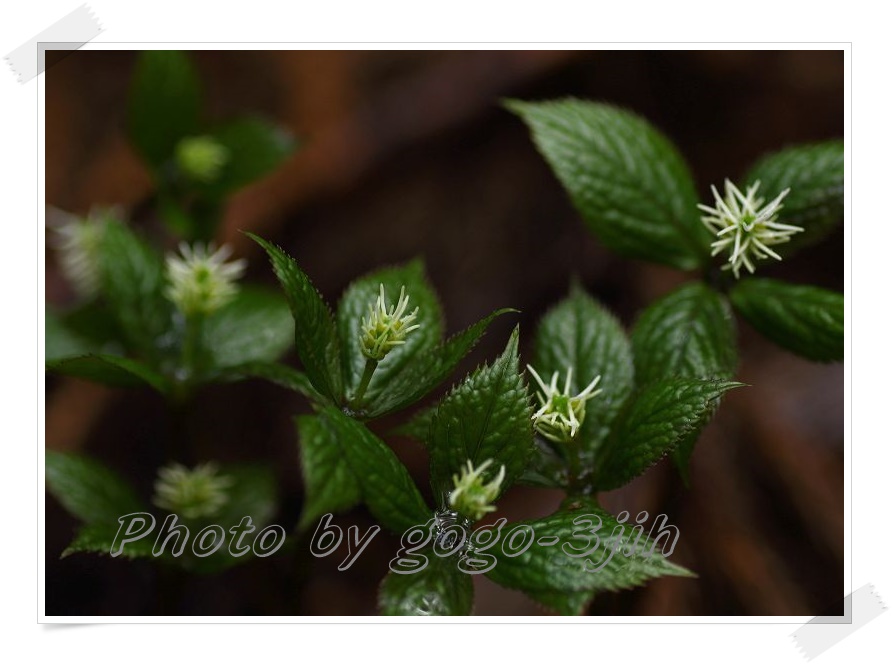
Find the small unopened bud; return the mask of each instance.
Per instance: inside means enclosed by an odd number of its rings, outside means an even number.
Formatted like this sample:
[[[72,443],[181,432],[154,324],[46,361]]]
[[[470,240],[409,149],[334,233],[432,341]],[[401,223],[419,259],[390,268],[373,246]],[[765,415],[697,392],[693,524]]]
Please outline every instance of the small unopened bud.
[[[364,356],[372,360],[381,361],[394,347],[404,344],[408,334],[419,328],[419,324],[412,324],[416,319],[418,311],[418,306],[409,315],[404,315],[408,307],[409,298],[405,291],[405,287],[401,287],[399,299],[396,305],[391,305],[389,309],[385,297],[384,285],[380,283],[380,291],[375,303],[369,305],[369,316],[362,319],[361,330],[361,350]]]
[[[210,183],[216,181],[222,170],[230,160],[229,150],[215,139],[209,136],[196,136],[182,139],[175,148],[175,159],[180,172],[190,179],[202,183]]]

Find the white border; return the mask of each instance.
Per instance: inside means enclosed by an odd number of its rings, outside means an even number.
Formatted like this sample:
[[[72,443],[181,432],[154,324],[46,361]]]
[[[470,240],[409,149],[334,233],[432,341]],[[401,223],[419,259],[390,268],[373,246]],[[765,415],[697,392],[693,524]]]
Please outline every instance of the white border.
[[[221,41],[249,38],[261,40],[379,40],[510,39],[519,44],[544,37],[560,40],[697,40],[708,34],[712,39],[809,40],[852,40],[856,77],[847,70],[845,134],[849,185],[854,145],[858,155],[858,199],[860,244],[850,245],[851,231],[847,231],[847,303],[846,450],[846,507],[852,509],[845,536],[856,586],[873,581],[881,595],[892,593],[885,523],[892,449],[888,442],[888,377],[892,372],[888,348],[888,247],[892,245],[892,226],[888,222],[888,27],[870,4],[763,0],[721,5],[709,0],[625,3],[583,3],[561,0],[531,6],[466,0],[420,7],[417,0],[380,0],[373,2],[284,3],[274,0],[213,5],[177,0],[154,0],[150,5],[114,0],[91,0],[90,4],[109,32],[104,37],[124,41],[207,39]],[[418,624],[409,628],[366,626],[186,626],[63,628],[37,625],[32,567],[43,551],[30,549],[40,530],[31,508],[18,509],[33,496],[34,432],[33,395],[43,396],[41,364],[28,352],[6,352],[0,391],[4,412],[4,471],[0,499],[3,510],[3,615],[5,651],[31,660],[94,663],[99,656],[137,664],[184,658],[183,653],[218,662],[244,662],[267,656],[361,661],[380,651],[396,657],[408,653],[436,663],[465,656],[474,661],[573,661],[580,659],[651,661],[667,657],[692,662],[803,662],[791,646],[789,626],[691,625],[624,625],[573,627],[552,626],[448,627]],[[21,288],[23,275],[33,274],[32,247],[37,157],[34,152],[36,90],[22,89],[11,76],[0,80],[4,136],[0,173],[5,249],[0,274],[4,308],[3,349],[35,349],[37,312],[43,308],[43,288]],[[6,52],[72,9],[74,0],[46,0],[9,7],[0,27],[0,52]],[[820,663],[876,660],[876,654],[889,650],[882,617],[823,655]],[[858,286],[857,358],[852,345],[853,276]],[[851,85],[857,85],[857,132],[852,131]],[[852,421],[852,383],[858,378],[857,420]],[[858,441],[859,453],[852,467],[850,436]]]
[[[45,616],[44,580],[45,562],[43,555],[39,555],[38,570],[39,579],[38,614],[40,623],[262,623],[302,623],[315,624],[348,623],[378,624],[383,623],[506,624],[642,624],[653,623],[676,624],[777,624],[800,625],[814,616],[705,616],[683,617],[592,616],[572,617],[548,616],[399,618],[376,616],[347,617],[301,616],[290,617],[194,616],[185,617]],[[293,50],[305,47],[320,50],[362,49],[376,50],[514,50],[521,45],[514,43],[483,44],[477,43],[390,43],[370,42],[350,44],[332,43],[295,44],[287,43],[234,44],[222,43],[122,43],[110,41],[94,41],[84,46],[82,50],[143,50],[176,48],[186,50]],[[741,49],[764,50],[828,50],[836,48],[845,51],[846,88],[846,151],[847,179],[851,176],[849,145],[849,77],[851,54],[850,44],[700,44],[655,43],[645,44],[536,43],[524,47],[536,50],[720,50]],[[38,202],[43,201],[45,193],[45,108],[45,76],[38,76]],[[850,368],[851,354],[851,298],[850,261],[851,233],[850,196],[846,196],[845,249],[847,329],[846,363]],[[845,595],[852,591],[849,518],[850,498],[850,479],[847,471],[845,482]],[[846,427],[845,437],[846,469],[851,469],[850,404],[851,395],[850,374],[846,373],[845,399]],[[43,205],[39,205],[38,221],[39,243],[38,287],[43,293],[45,237],[41,230],[45,225]],[[44,552],[43,516],[45,503],[44,476],[38,473],[38,507],[40,518],[38,537],[38,553]],[[38,427],[41,443],[37,468],[44,468],[44,399],[41,393]],[[44,313],[42,307],[38,311],[39,324],[38,341],[39,366],[43,366],[43,337]],[[851,183],[847,181],[847,192]]]

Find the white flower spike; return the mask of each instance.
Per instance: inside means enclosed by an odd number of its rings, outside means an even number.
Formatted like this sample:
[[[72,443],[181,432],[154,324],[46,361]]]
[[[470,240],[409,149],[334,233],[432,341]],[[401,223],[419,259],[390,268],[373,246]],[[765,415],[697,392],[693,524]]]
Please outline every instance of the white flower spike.
[[[449,497],[449,505],[462,515],[474,521],[480,520],[483,516],[496,510],[496,508],[492,503],[498,497],[505,474],[505,468],[503,464],[498,474],[491,482],[484,484],[482,478],[483,473],[492,463],[492,459],[488,459],[475,469],[471,461],[467,461],[467,466],[462,468],[461,475],[453,475],[454,488]]]
[[[99,252],[106,225],[105,213],[91,213],[88,217],[82,218],[64,213],[65,221],[53,226],[54,233],[53,245],[59,254],[59,266],[62,273],[78,295],[84,298],[90,298],[98,294],[100,283]]]
[[[777,222],[778,213],[782,207],[782,202],[789,192],[789,187],[767,204],[756,196],[760,183],[756,182],[748,187],[745,196],[730,180],[725,179],[725,197],[721,196],[715,186],[711,187],[715,201],[715,207],[698,204],[699,209],[707,214],[700,218],[704,224],[717,238],[712,244],[713,256],[725,251],[729,252],[728,264],[722,269],[730,269],[737,279],[743,266],[752,274],[755,270],[754,260],[770,257],[782,261],[781,256],[769,247],[790,241],[791,236],[804,230],[800,227]]]
[[[207,315],[216,311],[231,301],[237,292],[236,282],[242,275],[246,266],[246,261],[242,259],[226,262],[231,254],[231,248],[225,245],[215,251],[213,244],[206,245],[198,244],[191,246],[184,242],[179,245],[180,255],[168,255],[166,262],[168,285],[165,294],[186,317]]]
[[[560,443],[568,443],[574,440],[585,418],[585,403],[601,393],[600,389],[595,390],[602,376],[596,376],[578,395],[571,395],[570,390],[572,382],[572,368],[568,367],[563,391],[558,389],[559,372],[554,372],[550,384],[546,384],[532,366],[527,365],[527,369],[535,379],[540,389],[537,394],[541,407],[532,416],[533,426],[536,431],[549,440]]]
[[[364,356],[377,362],[382,360],[394,347],[404,344],[408,334],[419,328],[419,324],[412,324],[416,319],[418,311],[418,306],[409,315],[404,315],[408,307],[409,299],[405,292],[405,287],[401,287],[398,302],[388,310],[384,285],[380,284],[379,294],[374,304],[370,304],[368,318],[363,318],[361,322],[361,350]]]
[[[233,480],[225,475],[219,475],[217,466],[212,463],[200,464],[191,470],[178,463],[172,463],[160,469],[154,486],[155,492],[153,499],[155,505],[172,513],[188,518],[195,518],[215,515],[228,501],[227,490],[233,485]]]

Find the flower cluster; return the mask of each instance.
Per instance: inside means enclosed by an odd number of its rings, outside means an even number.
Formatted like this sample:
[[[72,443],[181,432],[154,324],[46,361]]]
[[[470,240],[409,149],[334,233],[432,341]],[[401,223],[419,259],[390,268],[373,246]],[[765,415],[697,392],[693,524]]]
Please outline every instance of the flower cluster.
[[[405,315],[409,302],[409,298],[405,291],[405,287],[401,287],[399,299],[396,305],[391,305],[388,311],[384,285],[380,283],[380,291],[375,303],[369,305],[369,316],[362,319],[361,324],[361,350],[364,356],[375,361],[380,361],[395,347],[404,343],[408,334],[419,328],[419,324],[412,324],[416,319],[418,311],[418,306],[410,314]]]
[[[536,380],[540,389],[537,394],[541,407],[532,416],[533,426],[536,431],[549,440],[560,443],[570,443],[576,436],[585,418],[585,403],[599,394],[601,390],[595,389],[600,381],[600,375],[594,378],[579,394],[571,395],[570,390],[572,382],[572,368],[568,368],[563,391],[558,389],[559,374],[555,371],[550,384],[546,384],[532,366],[527,365],[528,370]]]
[[[186,317],[209,315],[229,302],[237,292],[236,282],[243,274],[246,264],[243,259],[226,262],[232,251],[227,245],[215,250],[212,244],[206,246],[199,244],[192,246],[182,242],[179,247],[180,255],[168,255],[166,262],[168,284],[165,294]]]
[[[74,289],[77,294],[84,298],[89,298],[98,294],[100,283],[100,271],[99,260],[100,246],[106,225],[105,215],[91,213],[86,219],[72,216],[62,223],[54,227],[55,235],[53,245],[59,253],[59,266],[62,273]]]
[[[160,469],[154,486],[155,492],[153,503],[158,507],[187,518],[196,518],[216,515],[228,500],[227,490],[233,485],[233,480],[228,476],[218,474],[218,467],[212,463],[200,464],[191,470],[178,463],[173,463]]]
[[[229,150],[212,137],[206,136],[196,136],[182,139],[175,148],[175,160],[180,171],[190,179],[202,183],[209,183],[216,180],[229,160]]]
[[[738,279],[740,270],[743,266],[752,274],[755,270],[754,260],[770,257],[782,261],[781,256],[769,247],[788,242],[793,234],[804,231],[801,227],[776,222],[783,202],[789,191],[789,187],[767,204],[757,196],[759,181],[748,187],[745,195],[729,180],[725,179],[725,197],[721,196],[714,185],[711,190],[715,199],[715,208],[701,204],[697,206],[707,214],[701,218],[703,223],[717,238],[712,244],[713,256],[725,251],[729,252],[728,264],[723,267],[732,271]]]
[[[498,474],[491,482],[485,484],[482,477],[484,472],[492,463],[492,459],[488,459],[475,469],[471,461],[468,461],[466,467],[462,468],[461,476],[453,475],[454,490],[449,495],[449,505],[462,515],[474,521],[481,519],[486,514],[497,510],[492,504],[499,494],[502,482],[505,476],[505,468],[503,464]]]

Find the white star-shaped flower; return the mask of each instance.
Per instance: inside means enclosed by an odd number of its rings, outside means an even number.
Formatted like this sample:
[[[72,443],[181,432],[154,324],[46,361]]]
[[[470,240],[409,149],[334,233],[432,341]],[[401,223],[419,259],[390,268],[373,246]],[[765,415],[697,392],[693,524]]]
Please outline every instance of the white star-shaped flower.
[[[715,200],[715,207],[698,204],[699,209],[706,213],[701,219],[705,226],[717,237],[711,245],[713,256],[725,251],[729,252],[728,264],[722,269],[730,269],[737,279],[743,266],[752,274],[755,270],[754,261],[771,257],[777,260],[782,260],[781,256],[770,247],[788,242],[793,234],[804,231],[801,227],[776,222],[783,202],[789,191],[789,187],[767,204],[756,196],[760,183],[756,182],[748,187],[745,196],[730,180],[725,179],[725,197],[721,196],[715,186],[711,187]]]
[[[585,418],[585,403],[602,392],[596,388],[601,379],[600,375],[596,377],[579,393],[573,396],[570,392],[572,381],[572,367],[568,367],[563,392],[558,388],[559,372],[554,372],[550,384],[546,384],[532,366],[527,365],[528,370],[541,388],[537,394],[541,407],[532,416],[534,429],[547,439],[560,443],[570,443],[576,436]]]

